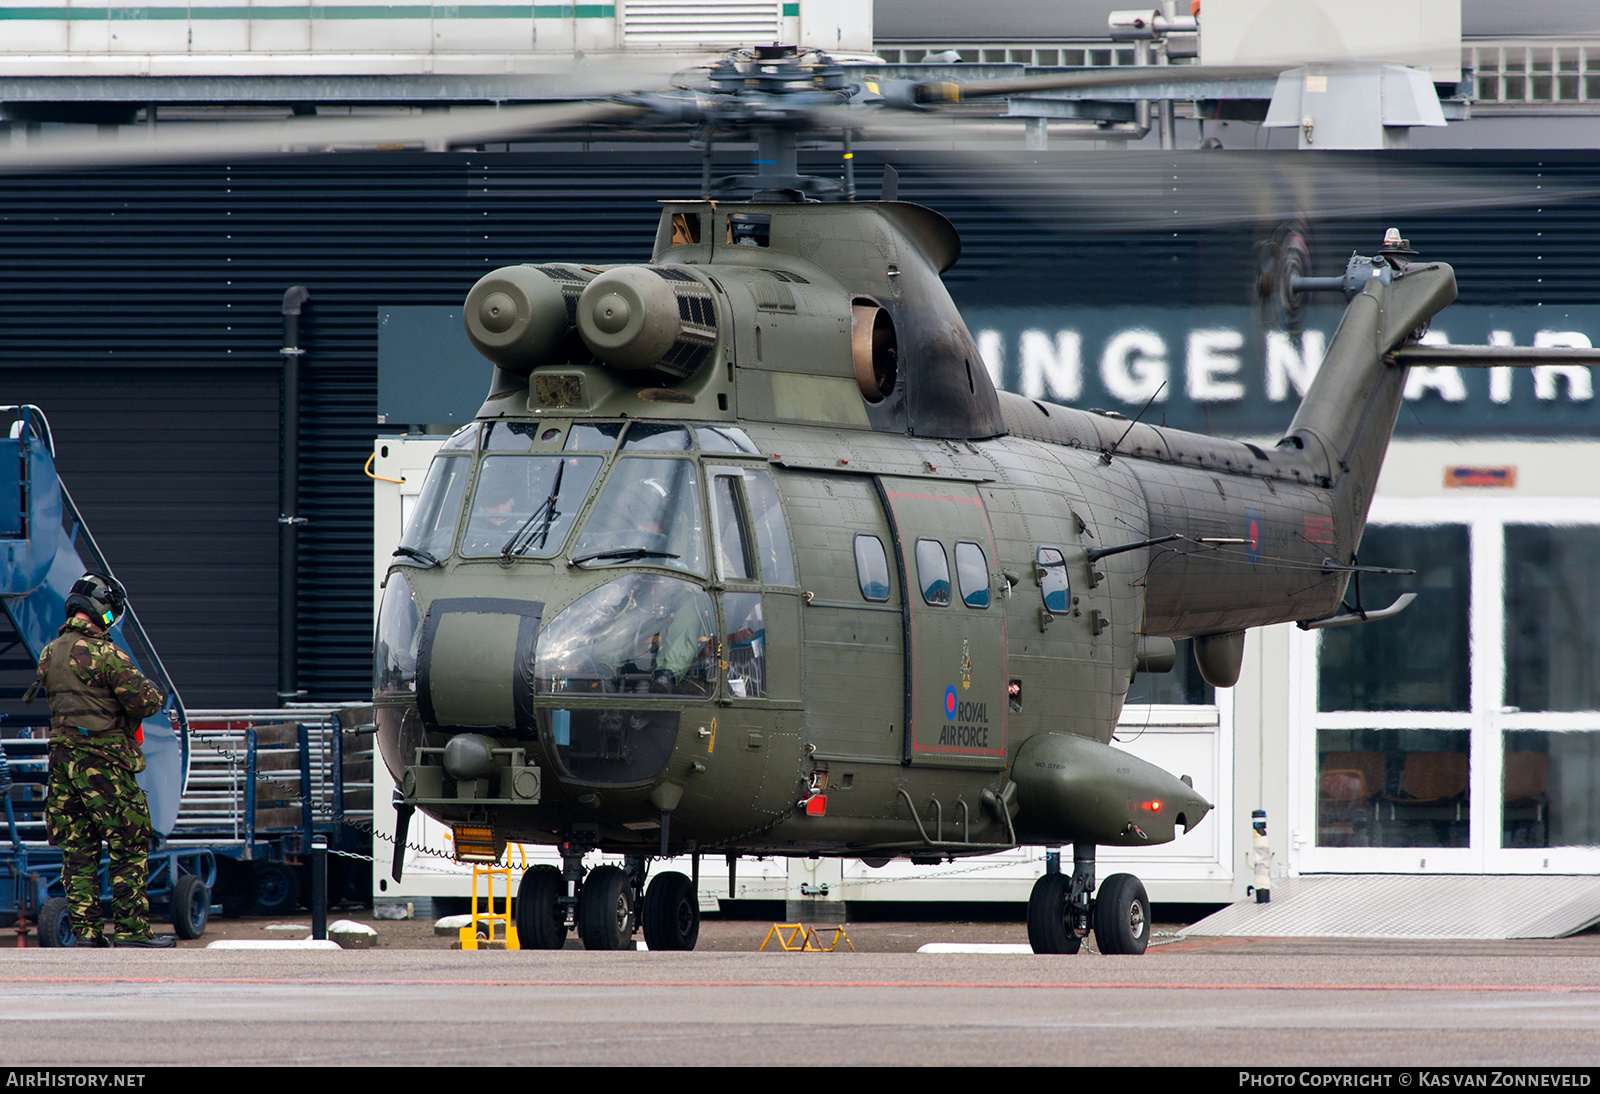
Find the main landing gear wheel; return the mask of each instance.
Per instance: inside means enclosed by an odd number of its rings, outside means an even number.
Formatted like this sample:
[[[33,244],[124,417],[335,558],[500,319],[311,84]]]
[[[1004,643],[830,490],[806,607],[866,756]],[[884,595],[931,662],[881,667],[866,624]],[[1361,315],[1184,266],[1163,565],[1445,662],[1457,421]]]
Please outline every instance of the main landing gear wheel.
[[[694,949],[697,941],[700,918],[697,893],[692,879],[679,872],[666,872],[659,875],[651,881],[645,893],[642,916],[642,923],[646,944],[651,951],[689,951]]]
[[[519,885],[516,910],[516,928],[521,949],[557,950],[564,947],[568,933],[559,899],[564,882],[561,870],[552,865],[537,865],[525,871]]]
[[[1060,873],[1046,873],[1037,880],[1031,892],[1027,908],[1027,924],[1029,941],[1034,953],[1043,954],[1076,954],[1080,950],[1082,939],[1073,928],[1072,917],[1067,901],[1071,885],[1070,878]]]
[[[176,936],[180,939],[191,940],[200,938],[204,932],[210,911],[210,895],[203,881],[195,875],[186,874],[179,877],[174,884],[171,899],[171,918]]]
[[[1093,919],[1096,942],[1101,954],[1139,955],[1146,952],[1150,936],[1151,920],[1149,901],[1142,883],[1132,874],[1114,874],[1104,882],[1095,901]]]
[[[76,942],[70,918],[68,902],[64,897],[50,897],[45,900],[40,910],[37,926],[38,943],[42,947],[74,947]]]
[[[579,895],[578,924],[579,934],[585,948],[589,950],[620,950],[628,948],[631,943],[635,912],[633,890],[626,873],[617,866],[603,865],[592,870],[584,880]]]

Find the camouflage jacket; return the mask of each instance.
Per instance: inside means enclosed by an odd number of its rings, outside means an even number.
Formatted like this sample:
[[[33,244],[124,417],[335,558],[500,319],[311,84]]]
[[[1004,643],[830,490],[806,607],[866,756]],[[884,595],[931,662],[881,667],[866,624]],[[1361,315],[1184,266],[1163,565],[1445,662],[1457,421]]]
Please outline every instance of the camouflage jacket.
[[[76,617],[67,621],[40,657],[36,672],[50,702],[52,739],[118,738],[130,741],[140,721],[162,709],[164,698],[159,689],[137,670],[129,657],[108,638],[105,631],[91,622]]]

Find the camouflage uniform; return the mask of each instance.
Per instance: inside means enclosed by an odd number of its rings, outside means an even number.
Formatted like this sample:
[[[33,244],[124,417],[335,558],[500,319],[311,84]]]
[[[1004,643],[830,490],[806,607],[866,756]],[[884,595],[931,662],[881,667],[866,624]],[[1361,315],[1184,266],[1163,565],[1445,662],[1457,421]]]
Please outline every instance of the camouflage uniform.
[[[63,852],[63,881],[75,935],[84,943],[95,945],[104,937],[97,876],[101,844],[107,844],[116,940],[149,939],[147,860],[152,828],[146,797],[134,778],[147,764],[135,736],[140,720],[160,711],[164,697],[97,625],[82,617],[67,620],[40,658],[37,672],[51,705],[50,764],[46,804],[46,826],[49,837]]]

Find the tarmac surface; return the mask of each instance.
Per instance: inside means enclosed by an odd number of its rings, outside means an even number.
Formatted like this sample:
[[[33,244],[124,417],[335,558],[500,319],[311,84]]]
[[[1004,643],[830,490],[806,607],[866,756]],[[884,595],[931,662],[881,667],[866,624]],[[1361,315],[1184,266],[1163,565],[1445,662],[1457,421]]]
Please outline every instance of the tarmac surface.
[[[1158,945],[1142,957],[1071,956],[915,953],[924,942],[1024,942],[1025,928],[1007,923],[860,923],[845,926],[856,953],[756,953],[771,924],[707,918],[693,954],[458,951],[426,921],[378,921],[359,915],[379,932],[376,949],[343,951],[204,949],[216,939],[304,937],[308,930],[269,930],[271,919],[214,920],[205,937],[174,952],[21,949],[0,961],[0,1066],[628,1064],[882,1065],[1027,1064],[1446,1067],[1471,1065],[1586,1066],[1600,1063],[1600,934],[1551,941],[1409,942],[1182,938],[1180,925],[1158,925]]]

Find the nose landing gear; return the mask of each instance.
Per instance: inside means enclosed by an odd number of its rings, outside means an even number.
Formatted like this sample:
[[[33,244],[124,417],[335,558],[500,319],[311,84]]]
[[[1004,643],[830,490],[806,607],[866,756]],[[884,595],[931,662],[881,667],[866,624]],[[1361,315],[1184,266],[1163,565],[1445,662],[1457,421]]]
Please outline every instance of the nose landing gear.
[[[560,949],[565,945],[569,932],[575,928],[586,950],[621,950],[633,948],[634,933],[641,927],[649,950],[692,951],[697,941],[700,917],[696,882],[680,872],[659,873],[645,888],[648,860],[642,856],[629,856],[625,868],[609,864],[597,866],[585,873],[581,859],[590,848],[571,842],[562,844],[563,869],[548,865],[534,866],[524,873],[519,888],[516,914],[518,934],[524,949]]]

